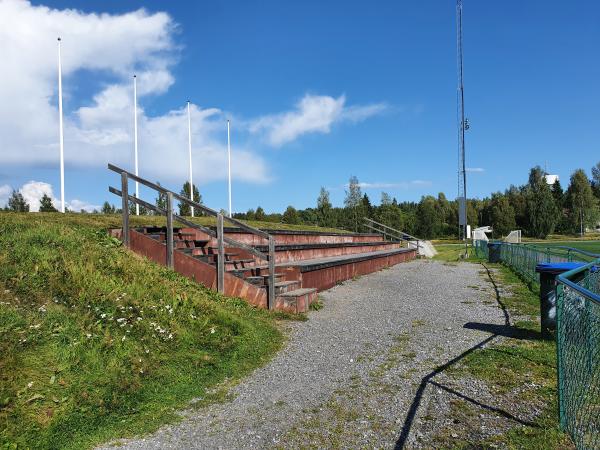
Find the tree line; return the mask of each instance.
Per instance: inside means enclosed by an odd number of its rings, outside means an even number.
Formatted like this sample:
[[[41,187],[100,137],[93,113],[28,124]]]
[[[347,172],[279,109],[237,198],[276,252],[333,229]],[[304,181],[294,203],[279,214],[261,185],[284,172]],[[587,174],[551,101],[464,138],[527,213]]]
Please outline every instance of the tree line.
[[[478,226],[492,226],[494,237],[501,237],[516,229],[520,229],[524,235],[537,238],[544,238],[553,233],[572,234],[595,228],[600,220],[600,161],[591,170],[591,179],[583,169],[574,170],[565,191],[558,179],[550,186],[547,182],[546,175],[539,165],[530,169],[527,182],[520,186],[511,185],[503,192],[496,192],[483,199],[467,199],[467,222],[474,228]],[[422,238],[458,237],[458,201],[448,200],[443,192],[436,196],[423,196],[419,202],[404,201],[400,202],[385,192],[381,193],[379,204],[375,205],[366,193],[362,192],[361,184],[356,176],[351,176],[347,185],[343,207],[333,207],[329,191],[322,186],[315,206],[304,209],[297,209],[290,205],[283,213],[268,213],[260,206],[243,213],[234,213],[234,218],[263,222],[312,225],[330,228],[338,228],[359,232],[370,231],[364,226],[363,218],[367,217],[391,227]],[[27,212],[29,206],[18,191],[13,191],[5,210]],[[40,212],[56,211],[49,196],[44,195],[40,201]],[[122,211],[105,201],[102,208],[94,213],[114,214]],[[179,202],[178,214],[188,217],[191,213],[189,205]],[[166,197],[160,193],[154,203],[158,207],[166,210]],[[179,193],[186,198],[190,198],[190,183],[186,182]],[[195,202],[202,204],[202,197],[194,185],[193,196]],[[153,211],[140,206],[140,214],[153,214]],[[135,205],[130,201],[130,213],[135,213]]]
[[[468,199],[467,204],[467,219],[472,228],[480,226],[492,226],[494,237],[506,236],[510,231],[520,229],[525,236],[544,238],[553,233],[570,234],[596,228],[600,219],[600,161],[591,169],[591,180],[583,169],[577,169],[571,175],[567,189],[563,189],[558,179],[551,185],[546,182],[546,173],[538,166],[530,169],[527,182],[520,186],[511,185],[503,192],[497,192],[485,199]],[[352,176],[348,183],[343,207],[333,207],[329,192],[322,186],[315,207],[298,210],[291,205],[282,213],[266,214],[262,207],[234,214],[235,218],[268,222],[315,225],[332,228],[340,228],[353,231],[368,231],[363,222],[363,216],[421,238],[454,238],[458,236],[458,201],[447,199],[444,193],[439,193],[437,197],[424,195],[419,202],[399,201],[382,191],[379,205],[374,205],[368,195],[362,192],[358,177]]]

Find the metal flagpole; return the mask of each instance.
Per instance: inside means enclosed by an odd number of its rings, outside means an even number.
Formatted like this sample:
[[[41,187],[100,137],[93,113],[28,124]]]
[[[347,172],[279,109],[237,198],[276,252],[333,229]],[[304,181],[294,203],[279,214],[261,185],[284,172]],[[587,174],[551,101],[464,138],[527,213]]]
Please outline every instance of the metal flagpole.
[[[230,120],[227,120],[227,131],[228,153],[228,205],[229,217],[232,217],[232,200],[231,177],[231,158],[230,135]]]
[[[193,189],[193,183],[192,160],[192,155],[191,132],[191,119],[190,106],[190,102],[188,99],[187,103],[188,125],[188,141],[189,163],[189,173],[190,195],[190,200],[194,201],[193,194],[194,190]],[[192,205],[191,210],[191,216],[194,217],[194,208]]]
[[[65,214],[64,178],[64,144],[63,121],[62,89],[62,79],[61,56],[61,38],[58,36],[58,89],[59,111],[59,136],[60,158],[60,179],[61,201],[61,212]]]
[[[138,117],[137,110],[137,78],[135,74],[133,75],[134,87],[134,155],[135,175],[139,177],[138,170],[138,132],[137,121]],[[139,184],[136,180],[135,187],[135,194],[136,198],[139,198]],[[136,203],[136,215],[140,216],[139,215],[139,205],[140,204]]]

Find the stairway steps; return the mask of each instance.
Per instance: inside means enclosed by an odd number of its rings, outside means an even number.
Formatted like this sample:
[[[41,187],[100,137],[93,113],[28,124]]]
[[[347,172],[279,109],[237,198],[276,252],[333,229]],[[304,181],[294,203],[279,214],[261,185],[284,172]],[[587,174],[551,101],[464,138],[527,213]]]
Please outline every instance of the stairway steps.
[[[308,311],[311,303],[317,300],[317,289],[313,288],[300,288],[277,295],[276,304],[282,309],[297,313],[304,313]]]

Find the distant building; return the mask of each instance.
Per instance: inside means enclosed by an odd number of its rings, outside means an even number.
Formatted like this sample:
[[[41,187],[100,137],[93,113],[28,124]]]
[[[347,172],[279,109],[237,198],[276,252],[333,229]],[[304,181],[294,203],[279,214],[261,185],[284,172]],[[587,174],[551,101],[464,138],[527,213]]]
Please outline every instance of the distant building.
[[[544,177],[548,185],[552,185],[557,181],[559,180],[559,175],[546,174]]]

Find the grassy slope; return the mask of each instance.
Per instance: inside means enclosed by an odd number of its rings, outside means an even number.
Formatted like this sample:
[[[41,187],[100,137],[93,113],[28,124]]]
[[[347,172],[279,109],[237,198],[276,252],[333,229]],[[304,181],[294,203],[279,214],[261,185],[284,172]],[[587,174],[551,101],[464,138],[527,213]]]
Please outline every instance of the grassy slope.
[[[206,396],[207,389],[227,379],[236,379],[263,363],[281,346],[282,338],[271,314],[250,307],[243,301],[223,297],[157,265],[145,261],[125,251],[118,242],[106,235],[105,228],[118,222],[117,218],[84,215],[0,214],[0,382],[0,447],[14,445],[35,448],[85,448],[114,437],[154,430],[159,424],[176,419],[175,409],[183,407],[193,398]]]
[[[558,429],[556,373],[556,347],[554,342],[535,338],[525,339],[507,338],[500,343],[489,345],[472,353],[449,371],[456,376],[466,374],[485,381],[493,392],[506,397],[508,401],[526,404],[535,403],[542,411],[534,421],[535,426],[517,426],[485,442],[468,442],[451,438],[451,429],[437,437],[441,447],[463,448],[482,447],[553,449],[573,448],[570,439]],[[500,299],[512,316],[523,318],[513,325],[515,333],[530,334],[535,337],[539,328],[539,293],[536,288],[530,289],[511,269],[499,264],[484,263],[487,267],[498,269],[491,277],[495,283],[510,291],[510,295],[503,294]],[[455,245],[444,245],[436,248],[441,253],[438,259],[448,261],[459,261],[459,251]],[[463,404],[453,411],[457,416],[477,417],[479,410],[471,405]],[[476,257],[470,257],[469,262],[481,262]],[[482,276],[487,276],[487,271],[482,270]],[[472,425],[477,428],[477,420]],[[514,391],[518,392],[514,398]]]
[[[44,218],[54,220],[63,220],[66,216],[69,223],[105,228],[114,228],[121,227],[122,221],[122,216],[118,214],[107,215],[103,214],[87,214],[69,213],[65,216],[59,213],[30,213],[30,215],[43,215]],[[308,225],[296,225],[281,223],[254,221],[242,221],[249,225],[261,229],[295,230],[302,231],[315,231],[341,233],[350,233],[349,231],[335,228],[326,228]],[[166,218],[162,216],[140,216],[130,215],[130,226],[157,225],[163,226],[166,225]],[[192,218],[188,217],[186,218],[201,225],[210,226],[216,226],[216,218],[212,217],[198,217]],[[233,224],[225,220],[224,225],[234,227]],[[14,214],[0,212],[0,217],[5,214]],[[176,221],[175,226],[180,226]]]

